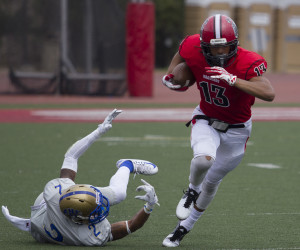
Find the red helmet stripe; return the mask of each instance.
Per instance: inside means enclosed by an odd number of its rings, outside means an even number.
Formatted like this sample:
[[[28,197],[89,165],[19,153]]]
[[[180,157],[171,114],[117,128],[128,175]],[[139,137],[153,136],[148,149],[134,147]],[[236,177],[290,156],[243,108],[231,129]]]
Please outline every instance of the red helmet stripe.
[[[215,20],[213,21],[215,21],[214,26],[215,24],[215,37],[216,39],[220,39],[221,37],[221,16],[222,15],[218,14],[215,16]]]

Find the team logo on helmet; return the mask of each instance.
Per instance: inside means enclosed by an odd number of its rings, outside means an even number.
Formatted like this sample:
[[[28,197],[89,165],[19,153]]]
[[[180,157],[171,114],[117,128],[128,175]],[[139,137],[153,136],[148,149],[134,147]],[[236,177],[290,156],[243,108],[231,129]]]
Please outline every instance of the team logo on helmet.
[[[232,28],[234,32],[236,39],[238,39],[238,30],[236,25],[231,18],[230,18],[226,16],[225,18],[228,23],[232,25]]]
[[[95,224],[100,222],[105,219],[108,215],[109,211],[109,202],[107,198],[103,196],[99,189],[89,185],[73,185],[63,191],[60,197],[59,204],[61,212],[70,219],[77,224]]]
[[[207,24],[209,20],[209,18],[207,18],[202,25],[200,31],[200,40],[202,40],[202,36],[204,28]]]

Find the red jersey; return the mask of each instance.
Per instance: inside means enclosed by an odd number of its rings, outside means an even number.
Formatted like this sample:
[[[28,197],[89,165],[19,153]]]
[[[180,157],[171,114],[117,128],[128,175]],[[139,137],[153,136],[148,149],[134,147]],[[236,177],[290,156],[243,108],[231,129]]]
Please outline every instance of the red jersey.
[[[243,123],[251,118],[251,107],[255,101],[255,97],[240,90],[219,79],[213,79],[205,72],[205,67],[209,67],[203,54],[200,47],[200,34],[185,37],[179,48],[179,53],[182,58],[184,58],[196,78],[197,86],[200,92],[200,107],[204,114],[209,117],[221,120],[231,124]],[[238,47],[237,55],[230,66],[224,68],[230,73],[244,80],[248,80],[254,77],[260,76],[267,70],[267,63],[263,57],[254,52],[249,51],[242,48]]]

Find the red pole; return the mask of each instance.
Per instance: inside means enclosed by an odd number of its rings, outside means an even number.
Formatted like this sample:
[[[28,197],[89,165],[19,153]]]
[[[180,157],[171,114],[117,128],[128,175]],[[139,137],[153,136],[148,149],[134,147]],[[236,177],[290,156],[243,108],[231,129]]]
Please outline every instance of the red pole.
[[[126,58],[127,80],[129,95],[137,97],[151,97],[153,94],[153,80],[154,64],[155,42],[155,9],[154,4],[150,2],[144,3],[129,3],[127,7],[126,28]]]

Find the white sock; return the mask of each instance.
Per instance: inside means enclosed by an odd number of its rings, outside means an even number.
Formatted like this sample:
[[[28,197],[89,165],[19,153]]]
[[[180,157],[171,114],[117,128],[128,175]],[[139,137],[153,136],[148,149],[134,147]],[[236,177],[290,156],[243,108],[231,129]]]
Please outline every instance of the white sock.
[[[81,139],[75,142],[68,150],[65,155],[64,161],[62,167],[60,168],[64,169],[64,168],[73,170],[73,171],[77,172],[78,164],[78,159],[100,136],[99,131],[96,129],[88,135]]]
[[[197,186],[194,186],[194,185],[190,183],[189,185],[189,189],[190,188],[194,190],[198,193],[201,191],[201,185]]]
[[[193,228],[195,223],[197,222],[200,217],[204,212],[201,212],[197,211],[193,206],[191,213],[188,218],[180,222],[180,225],[184,227],[189,231]]]
[[[111,177],[110,181],[109,186],[114,192],[116,196],[116,203],[118,203],[122,201],[126,198],[127,192],[127,188],[129,180],[130,173],[130,169],[126,167],[120,167],[115,174]]]

